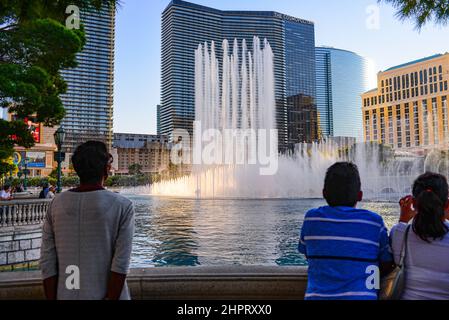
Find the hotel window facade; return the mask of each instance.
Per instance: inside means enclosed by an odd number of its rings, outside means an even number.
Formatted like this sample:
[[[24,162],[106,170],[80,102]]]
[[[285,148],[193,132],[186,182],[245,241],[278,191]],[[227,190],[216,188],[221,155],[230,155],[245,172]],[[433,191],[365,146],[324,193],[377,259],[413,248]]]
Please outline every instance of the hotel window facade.
[[[101,140],[111,149],[113,137],[113,100],[114,66],[115,20],[115,10],[105,8],[99,11],[94,10],[81,12],[80,17],[86,31],[86,43],[82,51],[77,54],[78,67],[71,69],[63,70],[61,73],[68,86],[67,92],[60,96],[67,114],[61,123],[66,131],[66,140],[63,148],[68,153],[72,153],[78,145],[89,140]]]
[[[374,141],[392,146],[397,149],[444,147],[449,147],[449,117],[447,104],[449,73],[449,53],[440,54],[403,64],[378,73],[378,88],[364,93],[362,97],[362,109],[365,116],[363,123],[364,141]],[[383,116],[387,116],[386,123],[385,140],[383,136]],[[380,135],[376,134],[380,130]]]
[[[159,173],[168,169],[170,161],[170,145],[167,137],[158,135],[133,134],[123,133],[115,133],[113,141],[113,154],[115,154],[114,162],[113,166],[117,175],[128,175],[130,166],[138,163],[141,167],[141,173],[146,174]]]

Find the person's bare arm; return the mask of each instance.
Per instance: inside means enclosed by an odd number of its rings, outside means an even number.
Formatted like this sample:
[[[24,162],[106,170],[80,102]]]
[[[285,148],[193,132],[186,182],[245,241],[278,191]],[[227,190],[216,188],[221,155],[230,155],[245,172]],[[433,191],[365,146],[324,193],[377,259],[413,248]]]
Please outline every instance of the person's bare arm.
[[[105,300],[119,300],[125,283],[126,278],[126,274],[122,274],[114,272],[111,271],[108,283],[107,296],[106,294]]]
[[[43,280],[44,292],[47,300],[56,300],[57,298],[57,290],[58,280],[58,276],[56,275]]]

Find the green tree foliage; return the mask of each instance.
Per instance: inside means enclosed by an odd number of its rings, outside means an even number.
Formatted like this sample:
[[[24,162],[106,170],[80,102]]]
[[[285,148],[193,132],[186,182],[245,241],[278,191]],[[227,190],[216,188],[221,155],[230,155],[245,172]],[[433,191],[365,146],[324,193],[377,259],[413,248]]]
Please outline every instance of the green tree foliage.
[[[427,22],[433,21],[437,24],[442,25],[447,25],[449,18],[449,0],[379,0],[379,2],[384,2],[392,4],[397,10],[397,15],[401,20],[408,19],[414,20],[417,29],[421,29]]]
[[[133,164],[129,166],[128,169],[130,175],[141,175],[142,173],[142,165],[138,164]]]
[[[12,156],[14,144],[28,148],[34,146],[34,141],[23,120],[28,117],[35,117],[38,122],[48,126],[58,125],[66,114],[59,96],[67,91],[67,86],[60,73],[61,69],[73,68],[77,65],[76,54],[82,50],[85,43],[85,34],[82,26],[79,30],[66,28],[65,21],[67,17],[66,11],[67,5],[76,5],[81,10],[97,10],[104,6],[114,8],[118,1],[108,0],[29,0],[25,1],[9,0],[1,0],[0,5],[0,108],[8,108],[11,113],[15,114],[16,118],[9,122],[0,119],[0,167],[6,168],[8,159]]]

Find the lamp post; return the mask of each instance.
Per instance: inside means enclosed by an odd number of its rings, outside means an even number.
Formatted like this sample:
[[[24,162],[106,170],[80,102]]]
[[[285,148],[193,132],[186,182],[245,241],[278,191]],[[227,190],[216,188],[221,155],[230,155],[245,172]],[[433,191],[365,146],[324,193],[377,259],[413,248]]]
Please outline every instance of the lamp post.
[[[64,127],[59,127],[54,134],[54,139],[58,149],[57,152],[57,161],[58,165],[57,170],[57,193],[61,193],[62,189],[61,182],[61,164],[63,160],[61,149],[64,142],[66,133],[65,132],[63,128]]]
[[[23,188],[24,186],[24,191],[27,191],[27,177],[29,173],[28,170],[28,162],[29,160],[26,156],[24,160],[23,159],[24,167],[24,171],[23,169],[24,177],[24,183]]]

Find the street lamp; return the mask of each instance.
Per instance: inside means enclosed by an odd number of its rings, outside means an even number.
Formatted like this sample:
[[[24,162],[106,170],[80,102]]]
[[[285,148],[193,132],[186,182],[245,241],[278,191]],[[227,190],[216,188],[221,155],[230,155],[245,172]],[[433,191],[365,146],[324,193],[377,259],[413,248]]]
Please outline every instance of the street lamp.
[[[27,191],[27,177],[29,173],[28,168],[28,164],[29,160],[28,157],[25,157],[23,161],[24,165],[24,171],[23,169],[24,179],[24,183],[23,188],[24,186],[24,191]]]
[[[59,193],[62,191],[61,180],[61,164],[63,160],[62,153],[61,151],[63,143],[64,143],[66,134],[63,128],[64,127],[59,127],[54,134],[54,139],[58,149],[57,154],[57,161],[58,165],[57,172],[57,193]]]

